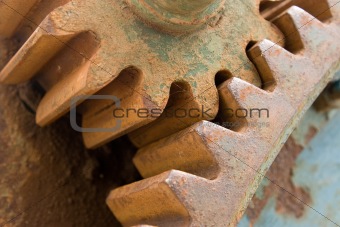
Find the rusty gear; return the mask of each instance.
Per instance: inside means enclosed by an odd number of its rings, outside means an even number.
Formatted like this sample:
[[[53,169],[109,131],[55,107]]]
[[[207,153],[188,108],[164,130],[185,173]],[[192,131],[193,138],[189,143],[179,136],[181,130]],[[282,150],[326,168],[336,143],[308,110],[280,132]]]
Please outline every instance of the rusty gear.
[[[340,17],[340,5],[336,0],[310,1],[263,1],[260,8],[260,1],[243,0],[237,3],[227,0],[200,0],[194,1],[149,0],[103,1],[57,0],[51,4],[46,0],[31,0],[24,4],[18,0],[1,0],[0,5],[0,16],[5,19],[0,21],[0,34],[6,39],[17,39],[23,45],[0,73],[1,83],[14,84],[24,82],[35,77],[47,91],[37,110],[36,121],[41,126],[47,125],[68,112],[70,100],[81,95],[115,95],[121,100],[120,107],[124,109],[165,109],[184,108],[211,109],[211,116],[177,118],[124,116],[120,130],[109,132],[82,133],[87,147],[97,147],[127,133],[134,144],[140,148],[133,161],[142,175],[147,179],[113,190],[107,199],[107,204],[120,222],[125,226],[233,226],[238,222],[265,173],[302,115],[332,78],[340,63]],[[110,100],[86,100],[78,105],[83,128],[111,128],[118,122],[112,119],[112,111],[119,107]],[[225,108],[249,110],[258,108],[259,116],[247,115],[241,120],[225,112]],[[230,123],[238,123],[236,127],[225,128],[211,122],[215,118]],[[266,123],[260,116],[262,108],[269,110]]]

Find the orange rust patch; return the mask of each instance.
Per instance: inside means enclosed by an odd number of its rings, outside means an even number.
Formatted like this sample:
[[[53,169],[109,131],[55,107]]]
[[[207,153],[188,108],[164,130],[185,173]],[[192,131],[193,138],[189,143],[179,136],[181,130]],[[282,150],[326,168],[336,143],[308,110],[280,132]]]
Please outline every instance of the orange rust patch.
[[[293,170],[295,166],[295,161],[304,148],[297,144],[291,136],[289,138],[270,168],[266,175],[266,177],[273,181],[275,184],[271,183],[265,187],[263,193],[264,197],[260,199],[254,196],[252,200],[253,206],[249,207],[246,212],[252,226],[259,217],[262,211],[271,197],[276,198],[276,212],[283,214],[288,214],[293,215],[297,218],[301,217],[304,213],[305,209],[305,205],[300,201],[297,198],[308,204],[311,202],[311,197],[305,189],[298,187],[292,182]],[[311,128],[306,138],[309,140],[316,134],[316,128]],[[282,188],[278,187],[279,184]],[[295,196],[294,198],[291,194]]]
[[[308,132],[305,137],[305,143],[308,144],[315,136],[318,132],[318,129],[312,126],[311,126],[308,131]]]

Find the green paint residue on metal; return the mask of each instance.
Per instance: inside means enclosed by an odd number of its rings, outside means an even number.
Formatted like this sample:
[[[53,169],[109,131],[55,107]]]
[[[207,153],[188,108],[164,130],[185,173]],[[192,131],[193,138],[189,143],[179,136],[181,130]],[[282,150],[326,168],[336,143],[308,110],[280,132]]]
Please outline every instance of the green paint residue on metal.
[[[188,78],[193,77],[199,75],[201,74],[199,73],[204,73],[208,71],[208,66],[203,64],[197,64],[199,65],[194,65],[189,69],[191,70],[187,72],[184,76],[184,78]],[[196,82],[195,80],[194,82]]]

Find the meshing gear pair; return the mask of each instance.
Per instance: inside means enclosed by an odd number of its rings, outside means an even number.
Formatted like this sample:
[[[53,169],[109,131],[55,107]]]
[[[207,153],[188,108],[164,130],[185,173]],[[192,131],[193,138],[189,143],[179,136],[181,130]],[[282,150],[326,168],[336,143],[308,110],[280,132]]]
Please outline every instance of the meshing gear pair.
[[[69,111],[70,102],[76,97],[84,95],[110,95],[120,98],[120,108],[147,109],[206,108],[212,110],[212,117],[157,118],[134,116],[122,119],[122,125],[117,131],[105,132],[83,133],[85,145],[90,148],[97,147],[125,134],[129,134],[131,141],[140,149],[134,159],[135,166],[146,179],[114,190],[107,199],[107,203],[117,218],[124,226],[143,225],[174,226],[222,226],[235,225],[242,215],[264,174],[302,115],[332,78],[334,72],[339,68],[340,56],[340,32],[339,5],[336,0],[310,1],[261,1],[201,0],[163,1],[149,0],[90,0],[86,1],[76,0],[32,0],[23,2],[19,0],[0,0],[0,33],[3,39],[15,40],[22,46],[0,73],[1,83],[13,84],[25,82],[33,78],[41,84],[46,92],[37,109],[36,122],[42,126],[48,125]],[[77,109],[82,115],[82,128],[112,128],[116,123],[111,114],[118,106],[110,100],[87,100],[78,103]],[[227,108],[236,109],[264,108],[270,110],[270,117],[266,119],[268,127],[249,127],[249,125],[261,125],[263,119],[255,116],[239,119],[220,110]],[[224,122],[242,122],[239,127],[228,129],[208,121],[215,120]]]

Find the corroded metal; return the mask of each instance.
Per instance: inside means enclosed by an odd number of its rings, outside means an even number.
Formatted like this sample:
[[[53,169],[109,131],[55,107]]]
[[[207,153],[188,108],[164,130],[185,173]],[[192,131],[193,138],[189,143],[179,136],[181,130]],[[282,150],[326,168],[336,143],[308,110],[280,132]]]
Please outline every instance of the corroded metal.
[[[200,122],[178,133],[158,141],[139,150],[134,161],[142,175],[149,178],[112,191],[106,202],[119,220],[126,226],[141,223],[145,223],[164,226],[234,226],[241,217],[248,203],[262,178],[280,149],[302,115],[330,80],[340,63],[340,44],[337,39],[340,34],[339,20],[335,16],[333,21],[328,24],[323,24],[304,11],[297,7],[293,7],[276,19],[275,24],[287,34],[295,32],[299,35],[290,38],[294,39],[298,38],[304,46],[297,54],[293,54],[266,39],[250,49],[250,56],[258,69],[264,81],[276,81],[263,89],[258,88],[248,83],[236,78],[227,81],[218,88],[222,101],[232,108],[237,107],[248,109],[255,107],[262,107],[270,110],[270,117],[266,119],[271,127],[260,127],[261,118],[248,116],[245,120],[247,124],[236,131],[226,129],[206,121]],[[339,5],[332,8],[333,15],[339,15]],[[232,121],[229,116],[224,120]]]
[[[194,33],[180,35],[163,32],[153,28],[150,24],[141,22],[139,14],[133,8],[132,1],[92,0],[87,1],[75,0],[59,0],[49,4],[50,0],[32,1],[30,6],[19,1],[1,0],[0,5],[0,15],[9,15],[8,18],[16,18],[12,25],[17,29],[7,37],[21,38],[22,47],[0,73],[0,82],[8,84],[14,84],[24,82],[35,77],[44,85],[47,92],[37,110],[36,121],[41,126],[46,126],[69,111],[69,104],[72,99],[80,95],[103,94],[114,95],[123,100],[121,108],[145,109],[150,110],[156,108],[163,110],[168,102],[171,85],[176,82],[182,85],[192,98],[182,105],[185,110],[193,106],[212,110],[210,116],[182,119],[186,124],[173,124],[173,119],[167,118],[148,128],[154,128],[160,138],[167,136],[201,120],[212,120],[218,112],[218,92],[215,86],[215,74],[222,70],[234,71],[236,76],[257,86],[261,86],[261,80],[246,54],[245,50],[249,42],[266,38],[278,43],[283,37],[281,33],[259,15],[259,1],[248,1],[244,4],[231,4],[225,2],[223,13],[213,20],[202,24],[199,29],[193,24]],[[112,132],[84,133],[84,141],[87,147],[93,148],[137,129],[155,120],[155,117],[140,118],[131,115],[122,119],[123,123],[119,130]],[[87,128],[112,128],[118,123],[111,115],[116,106],[104,101],[89,105],[91,110],[86,112],[88,104],[84,103],[83,126]],[[131,140],[139,147],[151,142],[154,131],[143,133],[146,138],[132,135]],[[173,9],[172,1],[149,1],[137,1],[151,4]],[[208,9],[221,4],[223,0],[209,1],[200,0]],[[190,1],[181,1],[181,8],[185,9]],[[7,30],[7,24],[1,22],[0,31]],[[196,3],[192,3],[197,12],[203,10]],[[23,29],[22,24],[31,29]],[[168,130],[158,130],[170,126]],[[36,9],[41,10],[35,15]]]
[[[340,186],[339,176],[340,172],[340,162],[338,149],[340,145],[340,140],[334,138],[340,138],[340,128],[338,127],[340,120],[340,112],[336,110],[335,114],[316,112],[314,108],[310,108],[305,115],[284,146],[265,176],[281,185],[285,190],[278,187],[267,179],[263,179],[253,198],[244,215],[238,224],[239,227],[259,226],[264,227],[278,226],[338,226],[340,222],[340,216],[335,213],[329,211],[337,209],[339,203],[336,199]],[[326,218],[316,212],[305,204],[309,205],[316,209],[319,213],[324,214]],[[299,200],[291,196],[287,191],[295,195]]]
[[[321,1],[329,7],[322,13],[329,13],[327,17],[316,15],[311,4],[299,4],[303,9],[295,7],[267,8],[274,11],[268,13],[275,26],[261,17],[259,10],[260,1],[243,1],[238,5],[223,0],[177,1],[164,1],[59,0],[50,5],[48,0],[32,1],[24,5],[19,1],[1,0],[0,5],[0,15],[13,20],[11,26],[0,22],[0,32],[4,38],[21,39],[22,47],[0,73],[1,83],[14,84],[24,82],[35,77],[47,91],[37,110],[36,121],[41,126],[48,125],[69,111],[69,102],[78,95],[115,95],[121,100],[120,107],[149,110],[181,107],[185,109],[203,107],[211,110],[211,116],[178,119],[124,116],[120,129],[110,132],[82,133],[87,147],[96,147],[128,133],[132,142],[141,148],[134,159],[135,165],[146,179],[112,191],[106,203],[124,226],[142,225],[173,226],[226,226],[235,225],[242,215],[261,179],[299,119],[330,80],[334,71],[339,68],[340,52],[339,6],[335,0]],[[82,126],[86,128],[110,128],[118,123],[111,115],[118,105],[106,100],[88,100],[78,105],[83,118]],[[270,111],[266,127],[261,127],[263,118],[248,116],[240,120],[222,111],[226,108],[240,109],[264,108]],[[213,120],[216,116],[224,121],[241,124],[232,131],[205,120]],[[216,76],[222,73],[226,77],[233,77],[215,88]],[[256,41],[260,41],[246,53],[247,49]],[[168,106],[170,99],[175,96],[173,104]],[[189,5],[193,15],[187,15]],[[178,90],[170,91],[173,86]]]
[[[298,7],[306,9],[307,8],[309,13],[315,17],[322,21],[330,19],[332,16],[331,12],[329,9],[330,7],[327,0],[307,0],[309,1],[303,0],[279,0],[275,1],[267,0],[263,0],[262,2],[262,6],[261,13],[263,17],[269,20],[273,20],[274,19],[281,14],[286,11],[289,7],[294,6],[298,6]]]
[[[169,0],[127,0],[127,2],[139,17],[143,19],[147,23],[154,25],[161,30],[179,33],[184,33],[191,32],[214,20],[218,20],[222,15],[226,2],[225,0],[181,0],[177,1]]]

